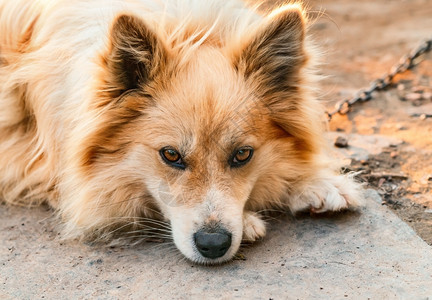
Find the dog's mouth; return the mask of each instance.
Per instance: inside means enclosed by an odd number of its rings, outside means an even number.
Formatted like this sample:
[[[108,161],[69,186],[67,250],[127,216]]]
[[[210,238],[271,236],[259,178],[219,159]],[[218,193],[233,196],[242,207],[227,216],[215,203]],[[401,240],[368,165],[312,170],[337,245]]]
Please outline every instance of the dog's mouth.
[[[169,201],[161,201],[166,199],[157,196],[158,203],[165,219],[170,223],[170,227],[172,239],[177,249],[189,260],[194,263],[208,265],[224,263],[232,259],[240,246],[243,235],[243,202],[221,192],[217,189],[210,189],[202,198],[200,202],[193,204],[178,200],[179,197],[174,197],[171,193],[167,193]]]

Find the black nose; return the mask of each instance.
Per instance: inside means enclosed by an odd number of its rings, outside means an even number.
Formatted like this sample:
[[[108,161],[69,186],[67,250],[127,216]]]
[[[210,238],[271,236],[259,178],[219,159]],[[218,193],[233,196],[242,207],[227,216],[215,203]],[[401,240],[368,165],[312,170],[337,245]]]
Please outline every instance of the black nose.
[[[223,256],[227,252],[231,245],[231,234],[224,230],[217,232],[213,232],[199,231],[194,234],[194,238],[195,244],[198,250],[204,257],[209,258],[218,258]]]

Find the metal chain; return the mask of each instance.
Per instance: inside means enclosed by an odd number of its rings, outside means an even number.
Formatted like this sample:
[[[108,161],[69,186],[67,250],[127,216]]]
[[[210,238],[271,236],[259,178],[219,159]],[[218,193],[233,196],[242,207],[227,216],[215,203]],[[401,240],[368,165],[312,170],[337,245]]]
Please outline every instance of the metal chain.
[[[353,105],[358,102],[364,102],[368,101],[372,99],[372,93],[376,91],[381,91],[385,89],[390,86],[393,82],[394,77],[398,74],[401,74],[408,70],[412,68],[421,62],[420,57],[425,54],[432,50],[432,38],[425,41],[418,47],[412,51],[408,54],[402,57],[398,63],[392,67],[388,73],[382,77],[377,79],[372,82],[368,88],[360,90],[354,97],[337,102],[333,111],[326,111],[329,122],[335,114],[339,114],[343,115],[348,113]]]

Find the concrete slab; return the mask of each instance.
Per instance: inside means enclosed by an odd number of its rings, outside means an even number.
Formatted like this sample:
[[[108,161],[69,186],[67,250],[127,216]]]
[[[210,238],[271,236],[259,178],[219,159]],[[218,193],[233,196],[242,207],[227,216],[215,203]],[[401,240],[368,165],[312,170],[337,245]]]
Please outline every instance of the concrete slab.
[[[380,204],[380,199],[375,191],[366,190],[367,206],[358,213],[349,213],[328,217],[314,217],[304,216],[295,218],[287,216],[272,221],[268,234],[264,241],[242,250],[246,260],[237,260],[221,266],[209,267],[194,265],[182,258],[172,245],[167,243],[158,244],[150,243],[137,247],[125,248],[104,248],[88,246],[74,241],[62,243],[58,240],[53,229],[54,221],[49,218],[49,212],[39,208],[29,210],[21,208],[0,206],[0,299],[7,299],[90,299],[201,299],[205,298],[288,299],[367,299],[424,299],[432,296],[432,249],[415,234],[413,230]]]

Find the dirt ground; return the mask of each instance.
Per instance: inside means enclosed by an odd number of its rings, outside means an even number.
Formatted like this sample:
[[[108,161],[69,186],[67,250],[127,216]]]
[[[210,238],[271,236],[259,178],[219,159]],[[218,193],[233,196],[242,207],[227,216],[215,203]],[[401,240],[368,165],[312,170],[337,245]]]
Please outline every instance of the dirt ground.
[[[363,104],[356,105],[348,115],[342,116],[336,115],[329,124],[330,130],[364,135],[377,134],[401,139],[402,143],[385,149],[381,154],[370,156],[368,160],[351,162],[347,170],[363,170],[361,177],[371,187],[377,189],[383,198],[383,204],[389,207],[406,222],[428,243],[432,246],[432,118],[418,117],[422,114],[432,114],[432,54],[428,54],[418,67],[395,78],[395,85],[383,92],[375,93],[373,100]],[[337,100],[348,98],[356,93],[359,88],[367,87],[370,82],[386,73],[400,58],[425,40],[432,38],[432,0],[368,0],[364,1],[322,0],[320,1],[306,1],[317,16],[322,13],[311,29],[315,39],[323,51],[323,62],[320,73],[327,77],[321,82],[322,98],[330,109]]]

